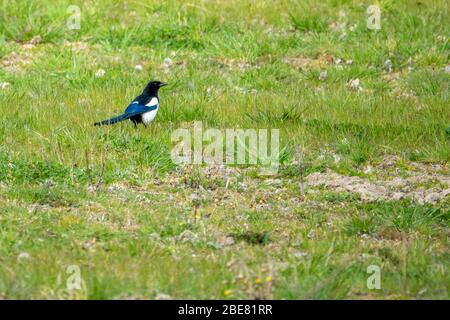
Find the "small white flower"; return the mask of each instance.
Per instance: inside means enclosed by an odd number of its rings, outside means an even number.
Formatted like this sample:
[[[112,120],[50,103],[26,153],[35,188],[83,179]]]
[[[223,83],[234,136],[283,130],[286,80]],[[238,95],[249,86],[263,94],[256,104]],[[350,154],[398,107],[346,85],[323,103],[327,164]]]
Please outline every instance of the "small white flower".
[[[17,257],[17,261],[20,261],[30,259],[30,257],[31,257],[29,253],[25,252],[21,252]]]
[[[100,69],[96,72],[95,77],[99,78],[104,76],[106,72],[104,69]]]
[[[349,59],[351,60],[346,60],[345,64],[346,62],[346,65],[352,65],[353,64],[353,60]]]
[[[173,63],[172,59],[168,58],[165,58],[162,63],[161,67],[165,73],[169,72],[170,68],[173,64]]]
[[[385,68],[388,72],[392,72],[393,68],[393,65],[391,60],[389,59],[388,59],[384,62],[384,66]]]
[[[319,79],[320,81],[324,81],[327,77],[327,72],[328,71],[324,70],[322,71],[321,71],[319,75]]]
[[[168,68],[169,67],[173,65],[173,63],[172,59],[168,58],[165,58],[163,62],[163,65]]]
[[[359,78],[355,78],[357,79],[351,79],[347,84],[348,87],[353,90],[361,90],[360,83],[360,82]]]
[[[10,83],[6,82],[1,82],[0,85],[0,89],[7,89],[10,85]]]
[[[40,35],[37,35],[33,37],[29,42],[30,44],[34,45],[38,44],[42,42],[42,39]]]
[[[341,157],[339,155],[335,154],[333,154],[334,161],[335,163],[339,163],[341,161]]]
[[[450,64],[445,67],[445,72],[450,74]]]
[[[135,67],[135,70],[138,71],[142,71],[143,70],[143,66],[141,64],[137,64]]]
[[[372,172],[373,171],[373,167],[371,166],[367,166],[364,170],[363,172],[366,174],[368,174]]]

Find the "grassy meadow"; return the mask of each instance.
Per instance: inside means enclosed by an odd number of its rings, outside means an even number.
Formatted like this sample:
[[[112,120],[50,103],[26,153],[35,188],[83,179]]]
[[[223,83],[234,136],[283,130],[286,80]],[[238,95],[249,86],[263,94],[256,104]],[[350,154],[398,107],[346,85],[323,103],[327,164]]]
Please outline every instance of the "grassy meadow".
[[[450,3],[444,0],[398,1],[307,0],[123,1],[96,1],[2,0],[0,10],[0,299],[448,299],[450,286],[449,264],[450,172]],[[177,166],[171,161],[171,133],[178,128],[191,128],[195,121],[201,121],[204,128],[275,128],[280,130],[280,168],[276,176],[260,176],[258,166]],[[160,91],[160,109],[154,122],[146,128],[126,122],[106,127],[93,127],[93,123],[121,113],[152,78],[170,83]],[[367,29],[367,8],[376,3],[381,11],[381,29]],[[372,290],[366,285],[371,264],[381,268],[381,288]],[[80,268],[81,286],[70,290],[68,265]],[[68,29],[72,4],[80,8],[80,29]]]

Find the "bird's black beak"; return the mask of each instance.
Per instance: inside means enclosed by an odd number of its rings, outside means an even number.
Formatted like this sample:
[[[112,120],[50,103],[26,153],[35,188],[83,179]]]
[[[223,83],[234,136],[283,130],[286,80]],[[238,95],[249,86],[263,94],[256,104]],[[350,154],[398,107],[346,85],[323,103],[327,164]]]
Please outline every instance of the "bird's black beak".
[[[168,85],[168,83],[162,82],[159,84],[159,87],[162,87]]]

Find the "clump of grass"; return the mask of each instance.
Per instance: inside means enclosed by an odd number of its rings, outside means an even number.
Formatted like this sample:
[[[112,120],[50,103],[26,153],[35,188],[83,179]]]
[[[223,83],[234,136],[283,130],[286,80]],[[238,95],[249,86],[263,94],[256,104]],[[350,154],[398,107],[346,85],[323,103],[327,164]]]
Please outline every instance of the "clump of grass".
[[[291,13],[290,11],[289,16],[292,24],[297,30],[305,32],[310,31],[320,33],[326,31],[328,26],[327,23],[320,14],[307,14],[303,12],[297,13]],[[305,9],[307,8],[302,8]]]
[[[229,235],[238,241],[243,241],[250,244],[257,245],[267,245],[270,241],[270,233],[268,232],[261,232],[248,231],[244,232],[240,232],[232,233]]]
[[[46,205],[57,208],[60,207],[75,207],[79,204],[79,199],[75,193],[69,191],[62,187],[50,187],[43,185],[44,186],[29,187],[15,188],[14,192],[10,191],[10,194],[14,197],[18,199],[24,200],[31,203],[42,205]],[[20,192],[20,196],[17,196],[17,192]]]
[[[450,80],[447,74],[443,72],[421,71],[417,72],[412,74],[406,79],[407,87],[412,90],[416,95],[421,96],[427,96],[432,97],[441,96],[445,99],[450,99]]]
[[[428,230],[442,226],[448,225],[450,216],[448,212],[445,212],[438,208],[434,208],[428,205],[420,205],[407,202],[382,202],[359,206],[361,211],[366,213],[366,218],[358,218],[352,223],[356,228],[365,229],[372,232],[379,231],[386,229],[392,228],[398,231],[405,232],[415,231],[424,232]]]
[[[31,160],[13,159],[4,153],[0,155],[0,181],[6,181],[18,183],[24,183],[24,182],[32,184],[37,183],[43,183],[50,179],[57,182],[67,181],[72,170],[69,168],[59,163],[51,161],[41,160]],[[83,174],[82,170],[76,170],[79,177],[83,178]]]
[[[354,216],[348,221],[344,227],[345,232],[350,236],[355,235],[360,235],[364,234],[369,235],[375,233],[377,225],[375,221],[375,217],[371,216]]]
[[[195,169],[191,171],[188,170],[185,174],[184,182],[186,186],[193,189],[197,189],[214,190],[225,185],[225,178],[218,176],[212,178],[208,177],[199,170]]]

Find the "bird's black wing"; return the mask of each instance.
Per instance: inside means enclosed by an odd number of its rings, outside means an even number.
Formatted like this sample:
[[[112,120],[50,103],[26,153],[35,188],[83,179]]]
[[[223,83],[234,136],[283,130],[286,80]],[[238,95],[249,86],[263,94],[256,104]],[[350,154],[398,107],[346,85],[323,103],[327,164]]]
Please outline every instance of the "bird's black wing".
[[[114,124],[121,121],[128,119],[134,116],[142,114],[157,109],[157,105],[152,106],[148,106],[142,105],[136,103],[132,103],[126,109],[124,114],[105,120],[98,122],[94,123],[95,126],[103,125],[107,125]]]

